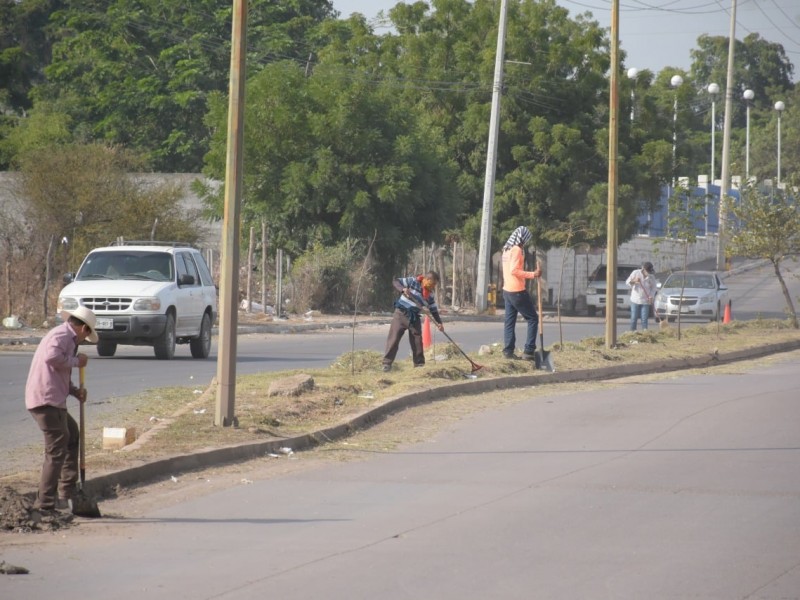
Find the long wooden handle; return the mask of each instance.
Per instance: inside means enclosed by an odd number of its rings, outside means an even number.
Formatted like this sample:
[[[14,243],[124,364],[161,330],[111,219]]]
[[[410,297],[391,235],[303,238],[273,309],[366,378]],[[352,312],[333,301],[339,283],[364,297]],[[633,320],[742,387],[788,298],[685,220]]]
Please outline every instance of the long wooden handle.
[[[83,401],[79,401],[79,475],[81,487],[83,487],[85,480],[85,435],[84,431],[85,419],[85,411],[84,407],[86,398],[84,397]],[[81,390],[85,390],[85,367],[79,367],[79,386]]]
[[[538,309],[539,331],[540,336],[543,335],[542,308],[542,302],[541,279],[541,272],[540,276],[536,278],[537,280],[537,297]],[[541,263],[537,260],[537,269],[541,270]]]

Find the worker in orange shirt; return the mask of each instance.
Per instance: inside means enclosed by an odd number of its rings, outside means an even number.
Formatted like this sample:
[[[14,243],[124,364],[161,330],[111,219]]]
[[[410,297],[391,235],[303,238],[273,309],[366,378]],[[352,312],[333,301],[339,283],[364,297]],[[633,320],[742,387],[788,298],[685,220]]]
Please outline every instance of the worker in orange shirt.
[[[537,265],[536,271],[524,271],[525,252],[523,247],[531,240],[532,235],[528,228],[523,225],[514,230],[503,248],[502,257],[503,279],[503,295],[505,307],[504,338],[503,356],[510,359],[519,358],[515,354],[515,346],[516,342],[515,329],[518,313],[527,321],[527,334],[522,356],[523,359],[535,361],[536,357],[536,333],[539,318],[531,298],[526,288],[526,280],[541,277],[541,268]]]

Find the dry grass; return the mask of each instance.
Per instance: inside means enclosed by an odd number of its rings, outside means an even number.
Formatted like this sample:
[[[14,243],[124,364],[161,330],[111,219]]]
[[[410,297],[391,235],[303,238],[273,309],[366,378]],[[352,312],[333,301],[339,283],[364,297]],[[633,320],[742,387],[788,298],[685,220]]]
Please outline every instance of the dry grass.
[[[238,377],[235,410],[238,427],[216,427],[214,423],[216,396],[213,387],[200,395],[194,388],[166,388],[133,397],[123,404],[136,408],[116,417],[117,426],[135,427],[138,435],[146,434],[147,441],[131,451],[102,450],[101,431],[87,431],[89,461],[93,473],[123,468],[156,458],[256,440],[277,439],[310,432],[345,421],[395,396],[465,380],[470,371],[469,364],[454,347],[437,345],[435,357],[430,354],[425,369],[415,369],[409,360],[397,361],[390,373],[381,372],[381,355],[376,352],[361,351],[340,356],[329,368],[287,372],[272,372]],[[800,331],[790,328],[787,321],[757,320],[720,326],[716,324],[682,327],[681,340],[677,339],[675,327],[619,335],[617,348],[606,349],[603,338],[595,338],[548,348],[559,372],[705,355],[715,352],[724,353],[780,342],[800,340]],[[481,379],[544,372],[538,371],[527,361],[510,361],[503,358],[497,346],[489,353],[472,359],[485,367],[478,372]],[[297,396],[267,396],[271,382],[300,372],[314,378],[314,389]],[[403,439],[408,442],[406,430]]]

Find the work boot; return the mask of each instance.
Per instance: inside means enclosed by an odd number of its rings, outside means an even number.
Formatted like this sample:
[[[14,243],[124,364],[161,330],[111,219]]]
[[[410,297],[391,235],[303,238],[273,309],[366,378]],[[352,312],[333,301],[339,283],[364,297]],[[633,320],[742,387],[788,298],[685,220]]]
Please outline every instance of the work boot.
[[[385,372],[390,372],[391,370],[391,364],[384,364],[382,367],[382,371]]]
[[[512,352],[503,352],[503,357],[510,360],[519,360],[520,357],[519,357]]]
[[[527,351],[523,352],[522,358],[525,360],[532,361],[536,361],[538,357],[538,356],[535,351]]]
[[[66,498],[57,498],[55,505],[55,510],[67,510],[72,511],[72,503],[70,499]]]

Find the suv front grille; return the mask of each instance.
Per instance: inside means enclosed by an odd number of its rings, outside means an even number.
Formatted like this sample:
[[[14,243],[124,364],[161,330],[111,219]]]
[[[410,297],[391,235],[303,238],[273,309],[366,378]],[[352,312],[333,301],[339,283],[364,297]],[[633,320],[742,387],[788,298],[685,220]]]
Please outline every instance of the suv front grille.
[[[132,302],[132,298],[110,297],[85,297],[81,299],[81,304],[94,312],[121,312],[130,309]]]

